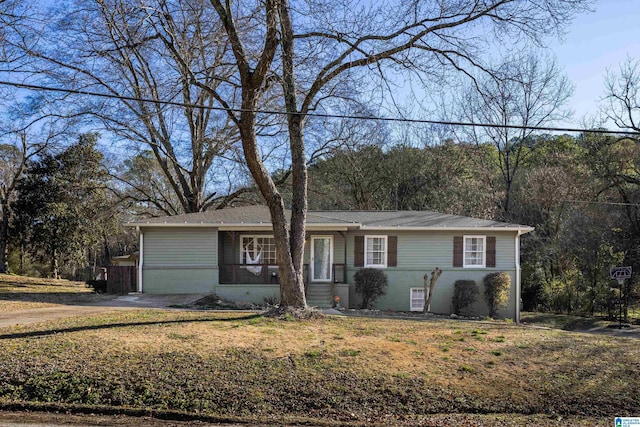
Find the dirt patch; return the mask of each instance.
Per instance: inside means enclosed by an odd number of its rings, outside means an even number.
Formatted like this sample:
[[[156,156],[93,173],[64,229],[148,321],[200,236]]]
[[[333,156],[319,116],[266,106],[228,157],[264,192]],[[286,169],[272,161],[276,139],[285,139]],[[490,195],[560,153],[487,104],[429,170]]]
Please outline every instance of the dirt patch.
[[[288,422],[283,421],[276,423],[250,423],[245,420],[238,420],[242,423],[220,423],[210,424],[203,421],[195,420],[188,421],[164,420],[147,416],[137,417],[123,415],[79,414],[40,412],[0,412],[0,426],[55,426],[59,425],[102,426],[129,426],[133,425],[143,427],[215,426],[220,427],[261,427],[306,425],[310,427],[319,426],[331,426],[332,422],[326,421],[322,423],[314,424],[306,420],[302,424],[294,420]],[[532,425],[544,427],[566,426],[566,425],[591,427],[598,426],[608,426],[612,423],[607,419],[603,419],[584,417],[553,417],[546,415],[534,415],[524,416],[517,414],[436,414],[423,417],[419,425],[432,426],[443,426],[510,427],[526,425]],[[372,424],[348,423],[354,427]],[[346,423],[336,423],[332,425],[343,425]]]

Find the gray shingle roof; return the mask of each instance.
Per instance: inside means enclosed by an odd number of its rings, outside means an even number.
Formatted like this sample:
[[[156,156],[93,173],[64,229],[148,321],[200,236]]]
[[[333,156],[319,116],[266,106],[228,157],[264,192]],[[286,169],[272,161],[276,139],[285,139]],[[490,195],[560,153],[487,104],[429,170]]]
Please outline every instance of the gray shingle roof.
[[[308,211],[307,224],[313,226],[339,226],[360,229],[446,229],[463,230],[493,228],[507,230],[520,230],[524,232],[533,231],[531,227],[517,224],[445,214],[429,211]],[[142,221],[129,223],[130,226],[168,226],[172,225],[193,226],[245,226],[250,225],[267,226],[271,224],[269,211],[266,206],[245,206],[211,211],[173,216],[154,218]]]

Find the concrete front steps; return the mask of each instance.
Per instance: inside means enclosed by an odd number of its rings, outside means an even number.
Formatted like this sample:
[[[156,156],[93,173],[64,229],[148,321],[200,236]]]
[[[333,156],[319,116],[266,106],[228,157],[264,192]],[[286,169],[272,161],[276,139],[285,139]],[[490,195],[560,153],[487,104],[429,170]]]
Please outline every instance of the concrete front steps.
[[[308,284],[306,291],[307,304],[309,307],[326,308],[332,308],[333,296],[331,293],[331,288],[330,284]]]

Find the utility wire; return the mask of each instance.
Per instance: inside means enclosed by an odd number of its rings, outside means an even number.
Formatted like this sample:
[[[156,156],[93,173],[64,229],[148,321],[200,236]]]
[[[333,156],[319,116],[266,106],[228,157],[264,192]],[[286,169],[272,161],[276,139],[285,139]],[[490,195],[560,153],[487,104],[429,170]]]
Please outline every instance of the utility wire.
[[[568,200],[564,199],[566,200],[560,200],[567,203],[584,204],[606,205],[617,206],[627,206],[640,207],[640,203],[618,202],[614,202],[594,201],[572,200]]]
[[[557,132],[573,132],[628,136],[640,136],[640,131],[630,131],[598,129],[589,129],[562,127],[530,126],[495,124],[422,119],[390,117],[349,115],[318,113],[305,113],[308,117],[365,120],[422,124],[426,124],[473,127],[530,130]],[[291,115],[301,115],[302,113],[291,113],[274,110],[248,110],[215,106],[206,106],[174,101],[155,100],[130,96],[100,93],[84,90],[60,88],[6,81],[0,81],[0,85],[32,90],[48,91],[115,99],[192,108],[199,108],[218,111],[232,112],[236,113],[249,112],[261,114]]]

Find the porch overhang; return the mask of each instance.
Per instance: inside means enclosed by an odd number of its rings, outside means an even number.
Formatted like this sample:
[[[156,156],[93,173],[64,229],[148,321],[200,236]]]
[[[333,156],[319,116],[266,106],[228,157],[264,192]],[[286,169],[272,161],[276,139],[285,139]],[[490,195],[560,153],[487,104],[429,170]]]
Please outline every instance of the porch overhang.
[[[259,223],[261,224],[245,224],[221,225],[216,227],[221,231],[272,231],[273,229],[271,224]],[[347,225],[324,225],[306,224],[306,231],[311,232],[316,232],[320,231],[324,232],[339,231],[347,231],[351,229],[356,229],[359,227],[355,227],[351,224]]]
[[[172,228],[216,228],[220,231],[272,231],[273,227],[270,222],[254,223],[235,223],[231,224],[225,223],[174,223],[169,222],[165,223],[149,223],[145,224],[139,223],[126,223],[124,226],[136,227],[137,229],[148,228],[163,228],[167,227]],[[311,232],[342,232],[352,230],[360,229],[360,224],[354,224],[350,223],[344,224],[312,224],[306,223],[306,231]]]

